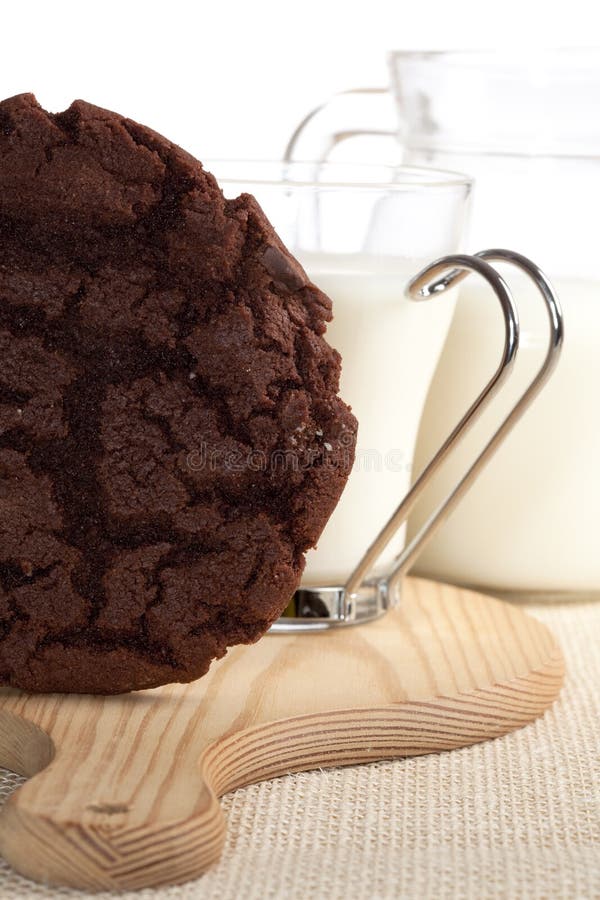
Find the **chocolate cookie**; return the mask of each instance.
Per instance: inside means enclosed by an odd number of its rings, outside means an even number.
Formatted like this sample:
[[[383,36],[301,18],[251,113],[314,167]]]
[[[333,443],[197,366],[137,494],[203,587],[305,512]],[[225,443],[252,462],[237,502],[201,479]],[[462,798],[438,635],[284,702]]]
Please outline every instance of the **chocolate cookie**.
[[[341,359],[322,338],[331,305],[287,251],[251,195],[228,200],[201,164],[159,135],[134,122],[81,101],[56,116],[45,112],[29,94],[0,102],[0,683],[34,691],[119,692],[196,679],[232,644],[254,642],[282,612],[300,579],[305,551],[316,542],[341,493],[353,461],[356,421],[337,395]]]

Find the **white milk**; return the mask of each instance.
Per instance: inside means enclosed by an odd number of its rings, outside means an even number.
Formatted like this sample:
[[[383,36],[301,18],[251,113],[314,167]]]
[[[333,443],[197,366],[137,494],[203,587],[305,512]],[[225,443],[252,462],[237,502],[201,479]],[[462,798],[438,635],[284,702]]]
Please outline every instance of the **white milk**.
[[[343,495],[314,551],[309,552],[303,585],[343,583],[409,487],[417,429],[427,391],[450,324],[454,303],[452,296],[437,297],[421,304],[404,298],[404,288],[409,278],[425,265],[426,260],[405,260],[365,255],[299,255],[310,276],[333,300],[334,319],[327,329],[327,339],[342,355],[341,397],[351,405],[359,423],[356,461]],[[382,559],[382,565],[388,566],[403,546],[405,534],[399,534]]]
[[[589,280],[552,279],[565,313],[565,346],[554,376],[415,566],[418,572],[443,580],[501,589],[552,593],[600,590],[600,549],[598,541],[598,517],[600,509],[600,354],[597,341],[600,330],[600,282]],[[469,279],[461,289],[457,310],[426,405],[416,450],[415,471],[419,471],[470,403],[499,360],[501,323],[488,289]],[[514,379],[465,441],[427,495],[430,505],[452,486],[460,476],[540,364],[546,348],[547,320],[539,297],[532,285],[510,276],[518,304],[522,310],[523,335]],[[425,518],[424,509],[410,519],[410,530],[413,534]]]

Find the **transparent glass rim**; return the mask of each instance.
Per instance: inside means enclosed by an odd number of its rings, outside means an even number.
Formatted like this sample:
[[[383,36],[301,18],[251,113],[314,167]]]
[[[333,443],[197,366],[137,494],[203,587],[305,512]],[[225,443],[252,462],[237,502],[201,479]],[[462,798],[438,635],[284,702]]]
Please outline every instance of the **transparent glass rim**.
[[[203,167],[214,176],[221,185],[257,185],[291,189],[389,191],[411,191],[461,187],[469,190],[473,184],[473,177],[456,171],[416,166],[331,162],[326,163],[288,162],[278,160],[221,158],[203,160]],[[306,177],[311,170],[318,173],[324,177]],[[278,170],[282,174],[278,177],[268,174]],[[228,168],[235,174],[229,175]]]
[[[491,149],[485,146],[453,144],[429,144],[422,147],[416,142],[407,144],[411,151],[428,152],[439,152],[446,156],[474,157],[481,158],[517,160],[521,162],[527,162],[536,163],[540,161],[573,162],[600,162],[600,153],[588,152],[584,150],[580,152],[573,151],[531,150]]]
[[[466,63],[470,65],[511,66],[518,64],[530,69],[544,63],[548,69],[557,68],[576,62],[576,70],[593,65],[600,70],[600,45],[588,46],[575,47],[516,47],[508,49],[499,49],[492,47],[418,50],[402,49],[393,49],[387,52],[388,60],[392,62],[397,59],[457,63]]]

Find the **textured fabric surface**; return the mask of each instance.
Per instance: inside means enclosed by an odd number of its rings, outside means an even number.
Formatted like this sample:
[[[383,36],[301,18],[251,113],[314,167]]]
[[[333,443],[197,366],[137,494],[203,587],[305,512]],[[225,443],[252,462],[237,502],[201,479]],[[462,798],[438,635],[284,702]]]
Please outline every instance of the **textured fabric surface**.
[[[433,898],[474,898],[522,898],[528,900],[600,898],[600,602],[566,605],[525,607],[555,630],[567,658],[568,680],[557,705],[541,720],[505,738],[461,750],[420,758],[289,776],[239,791],[222,799],[229,826],[227,843],[220,863],[201,879],[179,887],[126,894],[94,894],[44,888],[19,877],[4,862],[0,866],[0,898],[110,898],[146,900],[228,900],[276,898]],[[23,780],[7,772],[0,781],[0,793],[5,797]]]

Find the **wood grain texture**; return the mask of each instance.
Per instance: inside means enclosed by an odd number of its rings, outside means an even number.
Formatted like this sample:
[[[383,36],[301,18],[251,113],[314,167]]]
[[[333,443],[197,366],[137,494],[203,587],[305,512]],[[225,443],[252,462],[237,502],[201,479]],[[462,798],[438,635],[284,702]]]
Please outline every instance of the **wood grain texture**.
[[[369,625],[310,635],[269,635],[254,646],[235,648],[199,682],[116,697],[63,695],[33,696],[6,690],[0,691],[0,764],[32,778],[10,798],[0,818],[0,851],[18,871],[38,881],[89,889],[129,889],[170,884],[197,877],[220,856],[226,827],[217,797],[235,788],[285,773],[453,749],[507,733],[535,719],[549,707],[560,690],[564,669],[561,652],[547,628],[514,607],[469,591],[415,579],[406,579],[400,608]]]

